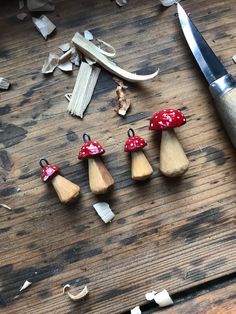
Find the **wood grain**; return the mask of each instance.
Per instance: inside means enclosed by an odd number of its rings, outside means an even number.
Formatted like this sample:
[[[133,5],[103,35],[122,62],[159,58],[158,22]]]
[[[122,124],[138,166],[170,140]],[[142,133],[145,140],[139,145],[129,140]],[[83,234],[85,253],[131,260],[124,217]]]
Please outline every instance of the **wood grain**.
[[[0,93],[0,203],[8,204],[13,210],[1,208],[0,229],[1,242],[0,253],[0,304],[5,314],[25,313],[26,309],[35,314],[54,313],[65,314],[80,313],[113,314],[125,312],[137,305],[145,304],[144,294],[149,290],[166,288],[173,294],[223,276],[232,274],[236,265],[235,236],[235,219],[236,161],[235,152],[216,113],[207,85],[194,62],[180,30],[174,7],[163,9],[157,1],[130,1],[126,7],[118,8],[113,1],[57,0],[55,11],[47,16],[57,25],[57,32],[46,41],[40,36],[29,18],[24,22],[17,20],[18,2],[1,1],[0,28],[8,31],[1,32],[0,64],[1,74],[12,82],[11,90]],[[123,120],[113,111],[116,106],[115,84],[110,74],[102,70],[92,101],[87,110],[83,121],[72,117],[66,112],[67,104],[64,94],[72,91],[77,73],[76,68],[70,76],[57,69],[52,76],[43,76],[40,71],[48,52],[59,52],[57,46],[70,40],[76,31],[82,32],[87,29],[115,47],[117,51],[116,63],[130,71],[146,74],[160,67],[160,74],[158,78],[142,84],[129,84],[128,92],[133,104],[132,109]],[[235,26],[236,8],[233,0],[208,2],[191,0],[182,2],[204,36],[231,74],[236,76],[236,68],[231,59],[235,51]],[[188,123],[175,131],[190,160],[190,167],[182,179],[166,179],[159,173],[159,135],[148,130],[149,119],[154,112],[167,107],[180,108],[187,117]],[[115,181],[114,191],[105,196],[95,197],[89,190],[87,164],[77,160],[83,132],[88,132],[92,139],[99,141],[106,149],[104,161]],[[60,203],[54,190],[39,180],[40,169],[38,162],[42,156],[62,168],[62,175],[81,187],[81,196],[77,203],[68,207]],[[134,183],[130,177],[130,159],[122,150],[130,126],[149,143],[144,152],[155,171],[148,182]],[[62,295],[62,285],[70,283],[80,290],[86,283],[90,291],[89,297],[80,303],[75,304]],[[91,206],[99,200],[107,201],[117,216],[112,223],[105,226]],[[18,297],[20,287],[26,279],[32,282],[31,286]]]

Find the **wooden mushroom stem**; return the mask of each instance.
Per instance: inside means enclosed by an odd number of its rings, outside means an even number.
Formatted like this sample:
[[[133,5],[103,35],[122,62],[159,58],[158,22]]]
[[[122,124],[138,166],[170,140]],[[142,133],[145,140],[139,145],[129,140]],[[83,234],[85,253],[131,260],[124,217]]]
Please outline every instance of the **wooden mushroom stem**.
[[[138,151],[131,152],[131,176],[133,180],[144,180],[151,176],[151,175],[153,172],[153,170],[150,164],[143,151],[142,150],[138,150]]]
[[[57,193],[59,198],[62,203],[67,203],[71,202],[78,197],[78,196],[80,192],[80,187],[58,174],[51,180],[51,182],[54,188]]]
[[[88,160],[89,174],[89,183],[91,191],[96,194],[103,194],[107,192],[113,185],[114,181],[111,175],[105,166],[99,156],[94,158],[89,158]]]
[[[170,177],[174,177],[179,176],[186,172],[189,166],[189,161],[182,147],[182,146],[176,136],[174,129],[165,129],[167,130],[162,130],[161,145],[160,150],[160,171],[166,176]]]

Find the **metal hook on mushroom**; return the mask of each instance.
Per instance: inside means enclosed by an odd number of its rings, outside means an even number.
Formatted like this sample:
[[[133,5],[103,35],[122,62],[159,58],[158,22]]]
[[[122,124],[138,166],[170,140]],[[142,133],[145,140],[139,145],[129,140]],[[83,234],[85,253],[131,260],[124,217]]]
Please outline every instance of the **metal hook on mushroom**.
[[[104,194],[114,185],[114,181],[111,175],[101,160],[100,156],[105,153],[104,148],[96,141],[91,141],[89,134],[84,134],[83,137],[85,143],[80,150],[78,158],[81,159],[88,159],[89,184],[91,191],[96,194]]]
[[[161,139],[160,154],[160,170],[165,176],[170,177],[174,177],[179,176],[186,172],[189,166],[189,161],[175,133],[174,128],[182,125],[186,123],[186,118],[181,111],[174,109],[165,109],[158,112],[153,115],[150,121],[149,130],[162,131]]]
[[[43,182],[51,182],[59,198],[62,203],[67,203],[71,202],[76,199],[79,195],[80,191],[80,187],[62,176],[59,173],[60,169],[58,166],[50,164],[46,159],[42,158],[43,159],[40,159],[39,163],[42,168],[41,173],[41,178]]]
[[[147,145],[146,141],[142,138],[138,136],[136,136],[134,130],[130,128],[128,131],[128,135],[129,137],[126,142],[124,147],[124,151],[126,152],[130,152],[131,154],[131,176],[133,180],[144,180],[148,178],[152,175],[153,171],[152,167],[151,166],[142,149],[144,147]]]

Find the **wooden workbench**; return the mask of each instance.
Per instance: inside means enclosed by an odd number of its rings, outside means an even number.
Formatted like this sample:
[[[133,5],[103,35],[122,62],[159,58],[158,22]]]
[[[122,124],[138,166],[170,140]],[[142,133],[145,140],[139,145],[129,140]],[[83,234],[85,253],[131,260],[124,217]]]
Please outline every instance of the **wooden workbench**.
[[[10,90],[0,93],[0,112],[1,116],[0,133],[0,202],[10,206],[12,210],[0,207],[0,312],[5,314],[44,313],[70,314],[75,313],[88,314],[128,313],[131,308],[140,305],[144,313],[159,313],[158,305],[145,301],[145,293],[149,291],[167,289],[175,301],[175,306],[161,311],[165,313],[236,313],[235,290],[236,251],[235,246],[236,156],[214,108],[208,87],[194,61],[180,29],[175,6],[165,9],[155,0],[130,0],[127,6],[120,8],[111,0],[57,0],[55,11],[47,14],[57,27],[57,32],[45,41],[33,25],[30,18],[22,22],[15,17],[18,12],[18,1],[1,1],[0,30],[0,76],[8,78],[12,83]],[[68,75],[57,69],[53,75],[45,77],[41,73],[42,64],[49,52],[59,52],[57,46],[70,40],[76,31],[82,32],[87,29],[115,47],[117,51],[116,62],[127,70],[143,73],[149,73],[160,67],[160,74],[156,79],[140,84],[129,84],[128,92],[134,106],[123,120],[113,111],[116,105],[115,84],[110,74],[102,70],[92,101],[83,120],[71,117],[66,111],[67,103],[64,94],[72,91],[78,70]],[[236,67],[231,58],[236,52],[236,11],[235,0],[194,1],[187,0],[182,3],[208,42],[232,75],[236,76]],[[182,178],[173,180],[164,178],[158,170],[159,156],[158,136],[148,129],[149,119],[154,112],[166,107],[180,108],[187,117],[188,122],[176,131],[190,159],[190,169]],[[106,196],[97,198],[89,192],[86,162],[78,162],[77,155],[82,143],[82,135],[85,131],[103,144],[106,149],[104,160],[115,180],[114,191]],[[81,196],[79,202],[69,207],[60,203],[53,189],[40,182],[39,157],[47,157],[50,162],[61,166],[63,175],[81,186]],[[153,179],[144,183],[134,183],[130,178],[130,164],[128,155],[123,152],[123,146],[129,126],[150,143],[145,151],[154,169]],[[97,215],[91,205],[100,200],[107,201],[117,216],[112,223],[105,225]],[[62,294],[62,287],[68,283],[72,284],[74,292],[80,291],[87,284],[90,293],[82,302],[74,303]],[[19,290],[26,279],[33,284],[21,294]]]

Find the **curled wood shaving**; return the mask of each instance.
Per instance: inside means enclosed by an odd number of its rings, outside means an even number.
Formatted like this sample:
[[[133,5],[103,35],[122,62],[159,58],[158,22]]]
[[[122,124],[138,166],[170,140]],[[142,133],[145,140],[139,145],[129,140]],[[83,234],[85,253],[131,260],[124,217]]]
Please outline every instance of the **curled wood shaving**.
[[[98,63],[103,67],[112,73],[128,81],[135,82],[142,81],[154,78],[158,73],[158,71],[155,72],[149,75],[138,75],[124,70],[119,67],[113,62],[110,60],[98,50],[98,47],[91,42],[85,39],[82,35],[77,32],[72,39],[72,41],[78,50],[82,52],[82,53]]]
[[[116,0],[116,4],[120,7],[127,5],[128,1],[127,3],[127,0]]]
[[[86,30],[84,32],[84,37],[85,39],[90,41],[94,39],[93,35],[90,31]]]
[[[72,115],[75,115],[80,117],[83,118],[84,111],[85,111],[88,105],[91,100],[95,86],[96,86],[97,80],[100,73],[101,69],[95,66],[91,66],[85,62],[82,62],[80,67],[72,94],[72,96],[67,109]]]
[[[83,290],[79,293],[75,295],[73,295],[70,291],[71,288],[69,284],[68,284],[63,287],[63,294],[67,293],[67,294],[71,300],[76,301],[80,300],[86,296],[89,292],[87,286],[85,286]]]
[[[112,211],[108,203],[104,202],[100,202],[93,205],[93,206],[97,213],[100,217],[105,223],[111,222],[111,221],[115,216],[115,215]]]
[[[0,206],[1,207],[5,208],[6,209],[11,210],[12,208],[5,204],[1,203]]]
[[[70,43],[65,43],[58,46],[58,48],[64,52],[68,51],[70,48]]]
[[[33,282],[29,282],[27,279],[22,286],[19,291],[21,292],[22,291],[29,287],[32,283]]]
[[[107,47],[113,51],[111,52],[109,52],[105,50],[100,47],[97,47],[97,48],[102,54],[112,58],[113,57],[115,57],[116,53],[116,51],[114,47],[104,41],[100,39],[97,39],[95,40]]]
[[[23,13],[20,13],[16,15],[17,19],[21,20],[22,21],[26,19],[27,15],[25,12],[21,12]]]
[[[232,59],[236,64],[236,56],[235,54],[232,58]]]
[[[32,20],[35,26],[44,38],[47,39],[47,38],[56,28],[56,27],[46,15],[42,15],[38,18],[32,17]]]
[[[27,6],[30,12],[31,11],[41,11],[39,12],[46,11],[44,12],[48,11],[50,12],[54,10],[55,8],[55,7],[52,0],[27,0]]]
[[[45,61],[41,71],[44,74],[52,73],[55,69],[59,63],[59,58],[56,54],[52,53],[49,53],[48,57]]]
[[[131,314],[141,314],[142,313],[139,306],[134,307],[136,308],[131,309]]]
[[[125,116],[131,105],[131,100],[127,98],[125,92],[123,90],[129,88],[125,85],[124,85],[123,81],[120,80],[116,78],[112,79],[119,85],[116,89],[116,93],[118,98],[118,108],[117,108],[114,110],[118,113],[117,114],[123,117]]]
[[[9,89],[11,83],[10,82],[10,81],[2,77],[0,77],[0,89],[4,89],[5,90]]]

